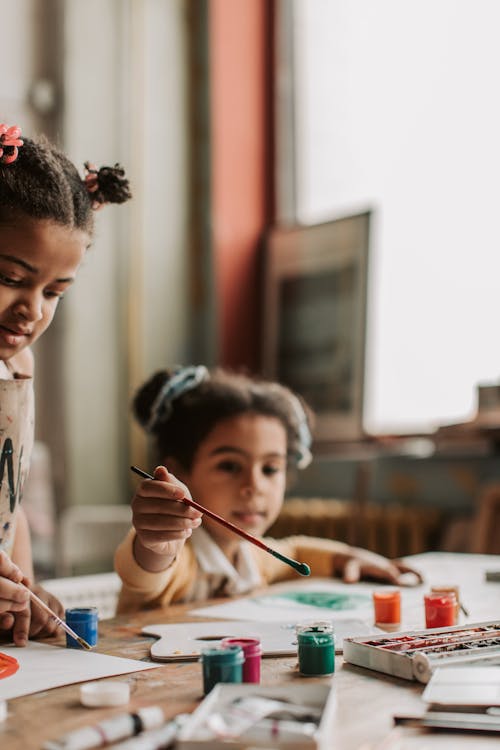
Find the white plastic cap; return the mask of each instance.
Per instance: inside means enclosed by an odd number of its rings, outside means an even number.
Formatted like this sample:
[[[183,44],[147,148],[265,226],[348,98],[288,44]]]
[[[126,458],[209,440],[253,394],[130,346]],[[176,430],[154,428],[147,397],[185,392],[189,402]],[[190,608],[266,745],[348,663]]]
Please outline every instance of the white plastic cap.
[[[116,681],[96,681],[83,684],[80,688],[80,700],[83,706],[94,707],[116,706],[128,703],[130,698],[130,688],[128,683]]]
[[[0,701],[0,722],[4,721],[7,717],[7,702],[5,701]]]

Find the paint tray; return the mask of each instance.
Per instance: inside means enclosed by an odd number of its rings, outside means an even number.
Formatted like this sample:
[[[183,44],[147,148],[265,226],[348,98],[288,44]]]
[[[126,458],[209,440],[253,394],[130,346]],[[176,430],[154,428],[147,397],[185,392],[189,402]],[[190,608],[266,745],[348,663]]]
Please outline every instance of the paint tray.
[[[176,750],[218,750],[222,747],[228,750],[243,750],[247,748],[276,748],[280,750],[331,750],[331,744],[336,703],[335,689],[329,684],[320,683],[306,684],[302,681],[295,684],[288,683],[271,686],[263,686],[255,684],[234,684],[220,683],[209,693],[183,726],[177,739]],[[262,733],[256,727],[257,721],[251,726],[252,736],[243,734],[239,737],[225,738],[210,736],[206,724],[207,720],[224,712],[233,704],[247,697],[255,697],[268,698],[284,702],[303,711],[310,706],[318,716],[315,735],[300,737],[281,736],[272,729],[272,736],[267,735],[264,721]]]
[[[390,635],[347,638],[344,641],[344,658],[345,662],[409,680],[417,680],[426,684],[436,668],[443,667],[472,665],[483,666],[490,664],[500,664],[500,620],[447,627],[394,633]]]
[[[255,637],[260,638],[264,657],[283,656],[292,656],[297,654],[297,645],[294,625],[300,620],[277,622],[240,621],[236,620],[223,621],[152,624],[142,627],[142,633],[157,636],[159,640],[155,641],[150,648],[151,658],[156,661],[192,661],[200,658],[202,647],[208,645],[218,645],[224,637]],[[344,640],[347,635],[361,635],[376,631],[359,620],[345,620],[334,622],[336,653],[341,653]],[[313,620],[308,618],[308,623]]]

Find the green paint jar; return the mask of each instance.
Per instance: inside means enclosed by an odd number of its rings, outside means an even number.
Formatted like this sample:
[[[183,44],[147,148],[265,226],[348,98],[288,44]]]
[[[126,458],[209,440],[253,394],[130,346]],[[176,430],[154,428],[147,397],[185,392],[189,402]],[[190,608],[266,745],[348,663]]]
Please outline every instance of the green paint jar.
[[[227,647],[210,647],[202,649],[201,654],[204,694],[208,694],[217,683],[242,683],[244,656],[243,649],[239,646],[229,646]]]
[[[302,675],[309,676],[319,676],[330,675],[335,672],[335,640],[333,627],[330,623],[324,622],[320,622],[307,625],[298,625],[296,629],[298,649],[299,670]]]

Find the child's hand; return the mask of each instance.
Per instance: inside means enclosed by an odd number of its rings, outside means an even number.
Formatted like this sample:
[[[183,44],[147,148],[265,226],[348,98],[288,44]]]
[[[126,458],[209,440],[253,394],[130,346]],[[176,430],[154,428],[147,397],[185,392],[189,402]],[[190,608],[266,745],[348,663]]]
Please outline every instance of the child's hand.
[[[401,586],[416,585],[423,582],[423,577],[419,572],[398,560],[390,560],[376,553],[363,549],[351,547],[348,552],[335,554],[335,572],[341,575],[345,583],[355,583],[363,578],[373,579]]]
[[[36,601],[31,601],[31,619],[29,623],[29,638],[43,638],[53,636],[58,630],[58,624],[47,612],[38,605]],[[63,620],[65,616],[64,608],[58,599],[39,585],[29,586],[37,596],[57,615]]]
[[[28,606],[29,598],[29,594],[23,586],[18,585],[23,579],[23,575],[19,568],[12,562],[5,552],[0,551],[0,628],[4,628],[2,622],[6,617],[12,622],[10,615],[3,616],[3,613],[19,612]]]
[[[202,513],[180,501],[183,497],[191,498],[189,491],[175,476],[169,473],[165,467],[159,465],[154,473],[155,480],[144,480],[139,487],[131,503],[133,515],[132,521],[137,537],[135,542],[134,551],[137,562],[146,569],[152,571],[166,569],[180,552],[186,540],[191,534],[193,529],[201,525]]]

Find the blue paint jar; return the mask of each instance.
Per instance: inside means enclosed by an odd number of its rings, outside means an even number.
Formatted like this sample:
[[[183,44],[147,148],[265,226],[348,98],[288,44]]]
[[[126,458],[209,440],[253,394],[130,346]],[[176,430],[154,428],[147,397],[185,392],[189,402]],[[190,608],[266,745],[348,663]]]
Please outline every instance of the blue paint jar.
[[[335,668],[335,639],[332,624],[325,622],[319,622],[308,625],[298,625],[296,629],[298,649],[299,670],[302,675],[309,676],[321,676],[334,674]]]
[[[217,683],[242,683],[244,656],[241,646],[228,646],[226,647],[210,647],[202,649],[201,654],[204,694],[208,694]]]
[[[91,646],[95,646],[98,641],[98,610],[95,606],[85,608],[76,608],[66,609],[65,614],[66,623],[73,631],[87,642]],[[66,644],[67,648],[71,648],[82,649],[83,647],[73,638],[68,634],[66,634]]]

